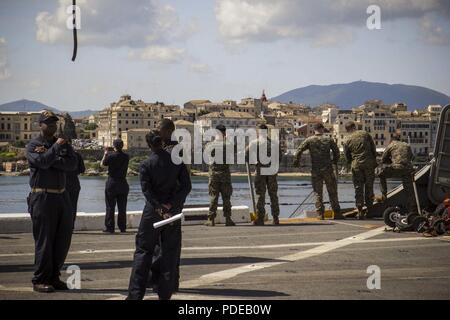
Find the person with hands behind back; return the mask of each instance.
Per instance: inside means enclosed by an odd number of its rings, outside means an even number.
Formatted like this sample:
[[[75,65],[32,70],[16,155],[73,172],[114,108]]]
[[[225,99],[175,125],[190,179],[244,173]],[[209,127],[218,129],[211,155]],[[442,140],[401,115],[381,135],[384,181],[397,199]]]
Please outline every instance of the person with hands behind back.
[[[174,291],[174,284],[177,276],[176,272],[181,235],[180,220],[155,230],[153,224],[181,213],[181,208],[192,188],[189,174],[184,165],[177,165],[172,162],[171,155],[163,149],[162,139],[157,132],[153,131],[146,135],[147,142],[152,151],[148,159],[141,164],[139,173],[142,191],[146,199],[146,203],[136,237],[136,247],[129,286],[128,300],[140,300],[144,298],[146,288],[155,248],[157,244],[161,246],[161,258],[157,287],[158,296],[162,300],[170,299]]]
[[[114,149],[109,148],[105,148],[105,152],[101,164],[108,167],[108,177],[105,188],[105,202],[106,206],[105,225],[104,233],[115,233],[115,208],[117,202],[118,212],[118,218],[117,225],[122,233],[126,232],[126,213],[127,201],[129,190],[129,186],[126,178],[128,169],[129,159],[129,155],[122,151],[124,144],[122,140],[118,139],[113,141]]]

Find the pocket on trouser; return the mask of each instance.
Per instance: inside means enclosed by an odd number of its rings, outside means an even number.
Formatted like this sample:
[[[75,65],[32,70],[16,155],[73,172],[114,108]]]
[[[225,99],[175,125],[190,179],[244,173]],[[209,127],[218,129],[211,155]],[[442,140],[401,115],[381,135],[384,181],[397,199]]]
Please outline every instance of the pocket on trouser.
[[[278,190],[278,186],[277,177],[275,176],[269,176],[268,179],[267,186],[269,194],[276,195],[277,195]]]
[[[220,190],[223,196],[230,197],[232,196],[233,191],[232,182],[228,180],[224,180],[226,181],[222,181],[220,186]]]
[[[27,198],[28,213],[32,216],[33,212],[33,208],[35,204],[36,200],[37,199],[39,194],[33,193],[29,193],[28,197]]]
[[[27,203],[27,208],[28,208],[27,210],[30,215],[31,215],[32,211],[31,209],[30,202],[31,192],[27,197],[26,199]]]
[[[39,218],[45,210],[40,210],[39,208],[35,208],[38,203],[36,202],[41,201],[45,201],[46,197],[46,193],[31,193],[29,197],[30,201],[29,202],[29,212],[32,219],[34,220]]]
[[[210,180],[208,184],[208,192],[210,196],[215,196],[219,193],[218,182],[219,181],[214,180]]]

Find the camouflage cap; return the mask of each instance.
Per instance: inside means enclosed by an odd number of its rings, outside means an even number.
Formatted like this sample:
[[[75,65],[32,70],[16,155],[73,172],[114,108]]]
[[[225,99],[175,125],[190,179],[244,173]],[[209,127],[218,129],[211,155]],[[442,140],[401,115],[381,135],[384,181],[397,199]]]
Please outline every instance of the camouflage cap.
[[[324,125],[322,124],[324,123],[318,122],[313,125],[313,130],[317,131],[320,130],[325,129]]]
[[[59,119],[52,111],[48,110],[44,110],[40,115],[39,119],[39,123],[55,122],[59,121]]]

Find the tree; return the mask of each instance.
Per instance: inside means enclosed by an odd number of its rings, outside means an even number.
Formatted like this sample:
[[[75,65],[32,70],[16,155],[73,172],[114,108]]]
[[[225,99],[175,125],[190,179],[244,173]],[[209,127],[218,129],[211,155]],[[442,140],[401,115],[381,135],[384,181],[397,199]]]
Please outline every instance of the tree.
[[[63,115],[64,121],[64,125],[63,132],[64,136],[70,139],[77,139],[76,129],[75,128],[75,124],[72,118],[69,113],[64,113]]]
[[[209,112],[205,110],[200,110],[198,113],[198,115],[199,117],[204,115],[209,114]]]
[[[97,127],[97,124],[93,123],[90,123],[85,126],[85,130],[89,131],[93,131],[93,130],[97,129],[98,125]]]
[[[20,141],[14,141],[12,144],[13,147],[20,148],[25,148],[26,144],[23,140],[18,140]]]

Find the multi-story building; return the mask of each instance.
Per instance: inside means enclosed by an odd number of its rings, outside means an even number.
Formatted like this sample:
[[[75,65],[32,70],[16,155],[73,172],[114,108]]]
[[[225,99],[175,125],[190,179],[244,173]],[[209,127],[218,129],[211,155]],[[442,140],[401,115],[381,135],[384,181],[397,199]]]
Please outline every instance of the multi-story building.
[[[184,110],[179,110],[172,112],[165,115],[165,118],[169,119],[175,122],[179,120],[185,120],[183,121],[193,122],[195,117],[196,116],[191,113],[187,112]]]
[[[144,128],[142,129],[131,129],[122,133],[122,139],[124,143],[124,150],[135,149],[147,149],[148,147],[146,140],[146,135],[152,130],[148,128]],[[194,123],[184,120],[175,120],[174,123],[176,129],[184,129],[188,130],[193,140],[194,128]]]
[[[257,123],[263,120],[258,120],[252,115],[247,113],[234,111],[230,110],[225,110],[222,112],[213,112],[202,116],[196,121],[196,125],[200,127],[202,133],[221,124],[222,125],[229,129],[236,129],[240,128],[245,129],[252,128],[256,128]]]
[[[306,138],[305,137],[292,134],[289,134],[285,136],[284,140],[280,140],[282,150],[285,150],[286,155],[294,155],[298,149],[301,144],[302,143],[303,143]]]
[[[321,119],[319,118],[315,118],[311,117],[306,121],[302,127],[303,127],[301,132],[304,132],[304,137],[309,137],[314,135],[315,133],[314,127],[316,124],[321,122]]]
[[[357,114],[350,110],[339,110],[339,111],[335,119],[333,126],[333,136],[335,139],[337,143],[340,148],[343,146],[343,143],[347,134],[346,127],[345,129],[346,124],[352,121],[356,124],[358,129],[361,130],[363,129],[361,124],[357,120]]]
[[[396,103],[391,106],[391,109],[390,109],[392,113],[403,112],[407,112],[408,108],[404,103]]]
[[[212,102],[208,100],[194,100],[185,104],[185,108],[191,108],[192,106],[196,108],[197,114],[203,114],[217,112],[222,112],[226,110],[233,110],[236,108],[237,104],[236,102],[231,100],[227,100],[222,102]]]
[[[375,100],[368,102],[364,105],[351,111],[343,110],[339,110],[334,126],[334,136],[341,147],[346,135],[345,125],[350,121],[355,121],[359,130],[365,130],[371,134],[379,151],[382,152],[390,143],[394,133],[400,132],[403,140],[410,143],[414,154],[428,155],[433,150],[437,132],[438,121],[442,107],[440,106],[430,106],[424,110],[417,110],[413,112],[407,111],[407,106],[402,103],[398,103],[391,106],[385,105],[380,101]]]
[[[428,113],[431,125],[431,148],[432,148],[430,152],[434,151],[437,135],[440,116],[443,108],[441,105],[429,105],[427,109],[427,113]]]
[[[150,131],[150,129],[131,129],[123,132],[121,137],[123,141],[124,145],[124,150],[135,149],[143,149],[148,148],[148,145],[146,141],[146,136]]]
[[[354,110],[357,114],[356,121],[360,123],[362,127],[362,130],[369,132],[372,136],[377,147],[377,148],[382,149],[386,148],[390,143],[394,133],[396,132],[399,127],[399,123],[395,115],[391,110],[392,106],[383,104],[382,101],[375,100],[366,102],[364,105]]]
[[[280,116],[282,117],[276,117],[274,127],[280,130],[282,135],[283,134],[294,134],[296,131],[303,123],[302,119],[299,119],[296,117]]]
[[[440,114],[442,110],[442,106],[438,105],[431,105],[423,110],[416,110],[413,112],[404,112],[396,114],[398,118],[401,128],[402,140],[410,143],[414,154],[419,155],[427,155],[433,151],[435,146]]]
[[[174,122],[176,130],[177,129],[184,129],[188,131],[191,135],[191,137],[193,137],[194,131],[194,123],[189,121],[183,120],[179,120]]]
[[[255,117],[260,117],[263,111],[263,104],[261,99],[249,98],[242,98],[240,104],[233,100],[226,100],[222,102],[212,102],[209,100],[193,100],[188,102],[184,104],[184,110],[192,112],[195,111],[196,116],[194,120],[197,120],[198,117],[207,113],[218,112],[222,112],[227,110],[232,111],[249,113]]]
[[[325,124],[334,125],[338,116],[340,110],[335,107],[331,107],[327,109],[322,111],[322,122]]]
[[[0,112],[0,141],[5,142],[9,142],[22,141],[27,142],[35,138],[40,135],[40,130],[38,120],[41,112]]]
[[[184,109],[187,110],[185,109],[197,110],[198,106],[205,105],[203,104],[208,104],[213,103],[209,100],[193,100],[186,102],[184,105]]]
[[[182,110],[189,115],[189,116],[191,120],[188,121],[192,121],[192,122],[196,120],[197,118],[197,113],[196,109],[187,108],[183,108]]]
[[[439,118],[443,108],[441,105],[429,105],[426,110],[429,114],[437,119]]]
[[[98,122],[98,118],[97,114],[93,114],[89,116],[87,120],[88,123],[91,124],[96,124]]]
[[[311,109],[302,104],[296,104],[292,103],[286,104],[275,102],[273,102],[267,105],[267,111],[272,113],[281,114],[288,116],[309,116],[311,112]]]
[[[97,114],[98,122],[97,136],[102,145],[110,147],[115,139],[122,137],[123,133],[133,129],[145,129],[149,130],[156,129],[159,122],[169,114],[179,111],[179,106],[167,105],[158,102],[154,103],[146,103],[141,100],[135,101],[128,95],[122,96],[118,102],[112,104],[107,108]]]
[[[402,118],[400,121],[400,125],[402,140],[410,144],[414,155],[428,155],[433,148],[432,143],[432,125],[428,117],[410,117],[408,118]]]

